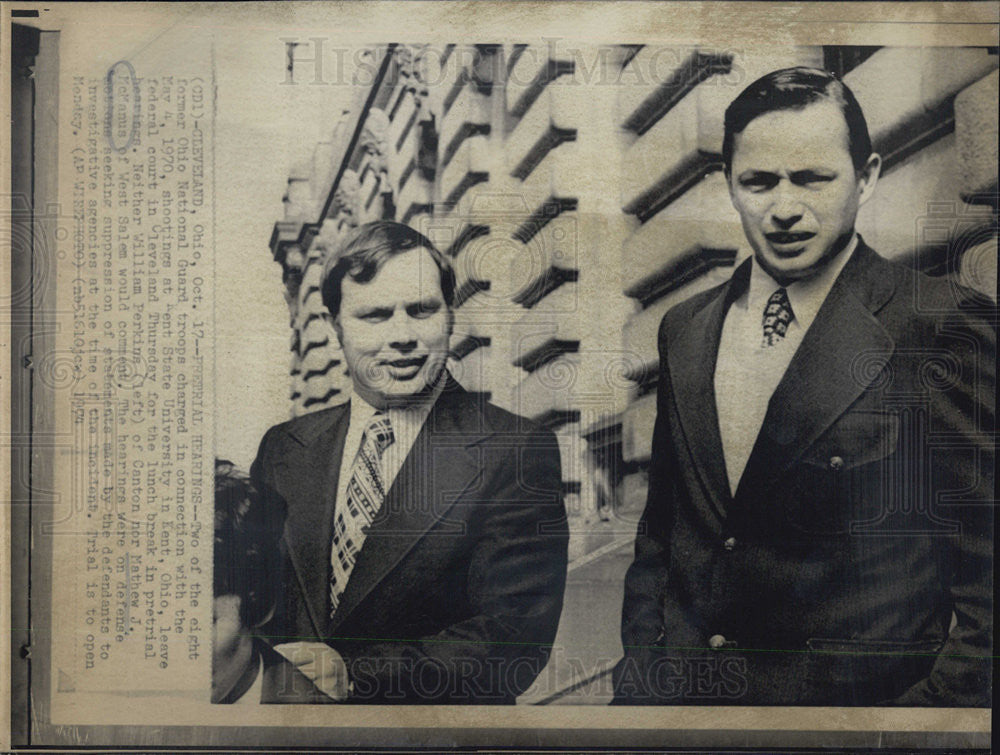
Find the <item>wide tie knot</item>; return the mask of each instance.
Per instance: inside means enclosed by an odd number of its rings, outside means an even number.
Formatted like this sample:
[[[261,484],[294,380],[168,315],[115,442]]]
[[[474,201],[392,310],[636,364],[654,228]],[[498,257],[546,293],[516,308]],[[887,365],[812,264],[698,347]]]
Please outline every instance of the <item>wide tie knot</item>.
[[[379,458],[380,458],[388,447],[394,443],[395,439],[393,428],[388,415],[382,411],[378,411],[369,421],[365,428],[364,435],[374,448]]]
[[[794,319],[794,314],[792,310],[786,289],[782,287],[776,290],[769,298],[765,306],[762,321],[763,333],[762,346],[766,348],[774,345],[785,337],[789,325]]]

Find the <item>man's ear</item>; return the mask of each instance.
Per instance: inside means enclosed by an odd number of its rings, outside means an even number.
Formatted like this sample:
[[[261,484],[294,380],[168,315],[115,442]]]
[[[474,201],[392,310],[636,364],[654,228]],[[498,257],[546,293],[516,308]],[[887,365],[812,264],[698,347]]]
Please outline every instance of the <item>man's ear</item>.
[[[859,204],[864,204],[872,195],[881,172],[881,157],[876,153],[872,153],[869,157],[864,166],[858,171],[859,197]]]

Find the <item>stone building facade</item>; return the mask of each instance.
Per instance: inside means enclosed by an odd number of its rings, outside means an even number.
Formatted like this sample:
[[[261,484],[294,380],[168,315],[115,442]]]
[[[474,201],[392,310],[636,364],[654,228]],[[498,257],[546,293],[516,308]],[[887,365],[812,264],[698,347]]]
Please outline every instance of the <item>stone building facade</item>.
[[[822,67],[844,76],[864,108],[885,169],[875,197],[863,210],[858,224],[865,239],[885,256],[909,260],[933,274],[952,276],[995,297],[997,242],[997,54],[995,49],[832,47],[732,49],[630,45],[574,47],[562,41],[545,44],[421,45],[391,44],[366,50],[353,105],[315,148],[311,163],[294,167],[269,247],[282,266],[290,317],[290,414],[297,415],[342,402],[349,383],[334,335],[321,317],[319,278],[323,263],[353,226],[379,217],[400,220],[421,230],[455,261],[459,287],[451,368],[458,381],[500,405],[552,427],[562,442],[565,491],[575,521],[587,525],[612,518],[629,534],[643,502],[655,406],[657,325],[674,303],[726,279],[748,250],[720,168],[724,108],[746,84],[771,69],[800,64]]]
[[[744,86],[771,69],[804,63],[842,74],[861,102],[884,164],[882,180],[858,220],[863,236],[877,251],[997,296],[997,49],[808,47],[773,50],[626,45],[582,47],[553,42],[539,45],[387,45],[366,50],[353,104],[314,151],[312,163],[295,167],[288,178],[284,217],[274,224],[270,253],[281,264],[290,318],[290,414],[315,411],[345,400],[349,382],[334,334],[321,318],[319,281],[323,263],[356,224],[379,218],[399,219],[423,231],[455,264],[459,284],[450,370],[466,388],[552,428],[561,442],[564,485],[571,522],[570,563],[563,617],[550,665],[521,703],[602,703],[610,699],[609,670],[622,651],[618,637],[624,574],[645,496],[655,409],[657,326],[668,308],[727,277],[749,252],[720,167],[724,109]]]

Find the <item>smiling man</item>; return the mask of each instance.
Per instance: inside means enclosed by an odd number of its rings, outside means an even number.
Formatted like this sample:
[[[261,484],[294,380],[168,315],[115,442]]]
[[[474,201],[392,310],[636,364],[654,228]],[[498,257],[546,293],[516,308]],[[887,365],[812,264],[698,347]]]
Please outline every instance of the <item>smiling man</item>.
[[[660,372],[648,498],[626,582],[622,627],[625,656],[614,672],[617,704],[989,706],[991,695],[995,349],[994,310],[969,290],[881,258],[855,232],[856,214],[875,189],[880,168],[861,109],[849,89],[825,71],[795,67],[768,74],[745,89],[726,111],[723,156],[729,190],[753,253],[727,283],[691,298],[666,314],[659,330]]]
[[[293,667],[335,702],[384,703],[513,703],[543,669],[557,628],[565,582],[568,536],[562,497],[559,451],[554,435],[463,390],[447,372],[455,282],[450,262],[423,235],[400,223],[381,221],[359,227],[325,270],[321,294],[353,381],[353,395],[346,405],[300,417],[268,431],[251,472],[256,484],[273,506],[288,505],[284,541],[287,558],[281,580],[285,599],[266,632],[274,649],[290,663],[275,663],[265,669],[265,690],[295,702]]]

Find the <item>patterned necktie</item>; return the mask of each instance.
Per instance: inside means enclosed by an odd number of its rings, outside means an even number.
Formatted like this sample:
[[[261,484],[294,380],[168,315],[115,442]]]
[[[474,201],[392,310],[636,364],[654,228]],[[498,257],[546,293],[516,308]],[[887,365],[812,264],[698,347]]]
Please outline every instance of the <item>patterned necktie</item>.
[[[769,298],[765,307],[762,321],[763,331],[762,347],[766,348],[775,345],[785,337],[789,324],[795,319],[785,288],[778,288]]]
[[[337,501],[331,552],[332,569],[330,586],[331,608],[331,618],[336,610],[367,534],[369,526],[382,506],[386,496],[385,480],[382,465],[382,455],[395,439],[389,416],[378,411],[366,425],[357,455],[352,466],[351,478],[346,489],[346,502]]]

